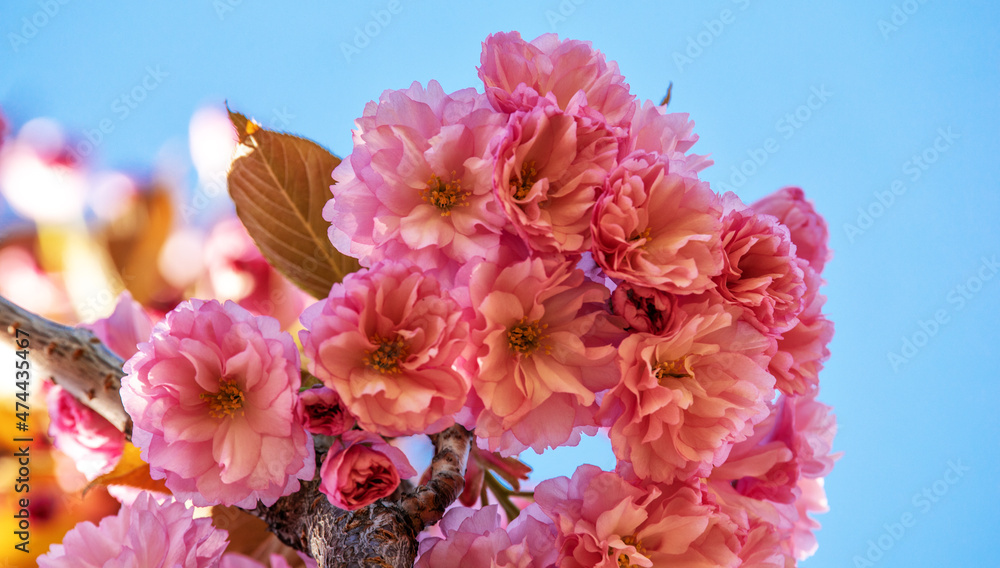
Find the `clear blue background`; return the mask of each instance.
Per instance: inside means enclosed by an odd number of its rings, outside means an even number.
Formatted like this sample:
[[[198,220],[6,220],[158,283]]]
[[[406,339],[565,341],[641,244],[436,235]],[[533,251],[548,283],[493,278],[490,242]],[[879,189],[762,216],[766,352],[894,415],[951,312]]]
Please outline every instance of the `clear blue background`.
[[[998,279],[989,259],[1000,258],[998,182],[1000,178],[1000,6],[986,1],[759,2],[755,0],[645,3],[577,1],[428,3],[399,0],[399,12],[381,26],[371,11],[387,8],[388,0],[332,7],[326,2],[211,1],[184,3],[5,2],[0,13],[0,104],[16,126],[35,116],[50,116],[81,132],[109,118],[116,127],[99,145],[97,162],[114,169],[147,166],[164,146],[186,151],[188,119],[199,106],[224,100],[267,125],[286,115],[286,129],[317,140],[341,156],[349,153],[352,121],[383,90],[436,79],[448,90],[480,85],[476,74],[481,42],[490,32],[515,29],[529,39],[546,32],[589,41],[618,63],[636,95],[658,100],[673,80],[672,110],[690,113],[702,138],[694,149],[711,154],[717,164],[703,174],[719,190],[727,184],[748,203],[784,185],[801,185],[829,221],[835,258],[825,271],[828,314],[837,324],[832,357],[822,375],[823,400],[835,407],[841,426],[835,448],[845,454],[826,483],[832,512],[821,517],[820,550],[806,567],[848,567],[869,553],[875,566],[1000,566],[996,545],[1000,498]],[[606,448],[595,444],[536,462],[540,477],[571,473],[576,459],[610,464]],[[169,74],[124,120],[113,108],[116,99],[142,82],[148,65]],[[888,354],[901,352],[905,337],[922,344],[894,369]],[[773,150],[758,168],[743,163],[766,145]],[[916,171],[909,159],[924,152],[933,162]],[[741,166],[754,173],[742,182],[732,172]],[[32,35],[22,19],[45,21]],[[798,111],[798,128],[779,122]],[[890,190],[895,179],[904,184],[889,204]],[[361,47],[347,58],[343,49],[357,40]],[[941,313],[943,325],[925,324]],[[829,94],[810,100],[814,88]],[[945,474],[952,462],[962,474]],[[355,37],[367,27],[372,37]]]

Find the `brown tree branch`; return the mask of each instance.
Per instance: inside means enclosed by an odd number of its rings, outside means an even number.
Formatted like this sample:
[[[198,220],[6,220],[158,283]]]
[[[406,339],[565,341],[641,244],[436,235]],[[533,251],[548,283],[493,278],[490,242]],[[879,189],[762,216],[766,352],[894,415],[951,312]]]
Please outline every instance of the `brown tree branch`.
[[[464,486],[464,476],[472,441],[472,433],[461,426],[456,425],[431,437],[436,449],[429,482],[395,500],[384,499],[353,512],[337,509],[319,490],[319,478],[304,482],[297,493],[283,497],[269,508],[259,504],[251,512],[266,522],[270,530],[286,544],[313,557],[320,568],[348,567],[411,568],[417,553],[416,534],[442,518],[445,509],[458,497]],[[123,361],[108,349],[88,330],[61,325],[26,311],[0,296],[0,330],[9,343],[16,346],[17,330],[29,333],[32,369],[50,377],[82,402],[129,435],[132,423],[122,404],[119,392]],[[320,442],[316,449],[318,465],[328,448]]]
[[[110,350],[89,330],[59,324],[23,309],[0,295],[0,333],[15,349],[19,329],[22,339],[27,332],[32,378],[45,377],[64,388],[80,401],[102,416],[130,438],[132,423],[122,404],[120,393],[123,360]]]

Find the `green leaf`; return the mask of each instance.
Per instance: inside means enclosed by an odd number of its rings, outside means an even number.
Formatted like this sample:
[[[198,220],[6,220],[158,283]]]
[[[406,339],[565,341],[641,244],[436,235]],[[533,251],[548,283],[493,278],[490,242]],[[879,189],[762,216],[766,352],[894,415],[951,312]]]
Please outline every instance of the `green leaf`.
[[[228,177],[229,192],[236,205],[237,214],[267,261],[303,290],[317,298],[325,298],[333,284],[360,268],[356,260],[341,254],[333,247],[327,236],[329,224],[322,216],[323,207],[331,197],[332,172],[341,160],[311,140],[264,129],[241,114],[229,110],[230,119],[238,131],[240,156],[233,161]]]

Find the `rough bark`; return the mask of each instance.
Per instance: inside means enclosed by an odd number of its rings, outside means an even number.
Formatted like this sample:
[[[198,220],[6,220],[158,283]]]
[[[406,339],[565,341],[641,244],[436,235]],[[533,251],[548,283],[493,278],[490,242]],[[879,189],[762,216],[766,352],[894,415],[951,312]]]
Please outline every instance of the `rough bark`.
[[[344,511],[333,506],[319,490],[319,477],[303,483],[298,492],[281,498],[271,507],[260,505],[249,511],[266,522],[270,530],[286,544],[313,557],[321,568],[348,567],[411,568],[417,552],[416,537],[424,528],[440,520],[446,507],[456,499],[463,489],[465,470],[471,445],[472,433],[457,425],[431,437],[436,449],[429,482],[395,499],[384,499],[353,512]],[[103,345],[90,331],[58,324],[26,311],[0,296],[0,334],[9,344],[15,344],[18,329],[28,333],[33,377],[49,377],[124,432],[130,434],[132,422],[124,410],[119,393],[123,361]],[[321,462],[327,448],[317,447],[317,464]]]

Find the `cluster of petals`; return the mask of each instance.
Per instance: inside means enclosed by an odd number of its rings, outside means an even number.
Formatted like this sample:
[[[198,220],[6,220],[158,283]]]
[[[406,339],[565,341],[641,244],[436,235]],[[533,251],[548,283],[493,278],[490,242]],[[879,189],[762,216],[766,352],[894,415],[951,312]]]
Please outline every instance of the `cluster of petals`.
[[[621,461],[628,462],[638,477],[664,483],[706,474],[725,460],[733,444],[750,436],[754,426],[768,415],[767,401],[773,397],[774,378],[766,372],[767,356],[771,341],[747,323],[736,319],[732,310],[720,303],[707,305],[704,312],[692,316],[672,336],[663,337],[637,332],[624,339],[619,348],[621,382],[604,397],[599,418],[611,424],[610,437],[615,454]]]
[[[805,277],[806,290],[802,299],[804,307],[795,326],[781,334],[777,339],[776,350],[769,365],[769,371],[775,376],[778,388],[785,394],[796,395],[816,392],[819,384],[819,374],[830,355],[828,346],[834,334],[834,324],[821,312],[827,298],[818,292],[823,279],[800,259],[798,261]]]
[[[475,363],[473,386],[482,407],[476,426],[477,437],[488,439],[489,449],[508,456],[530,446],[537,452],[578,440],[582,428],[597,429],[593,414],[596,409],[597,393],[607,389],[618,381],[614,366],[615,346],[592,336],[607,314],[603,306],[608,298],[608,288],[586,279],[583,272],[567,262],[547,262],[537,258],[528,258],[502,266],[491,262],[482,262],[472,271],[469,295],[477,315],[470,338],[470,362]]]
[[[192,300],[180,304],[155,326],[148,342],[139,344],[139,351],[125,363],[121,394],[124,405],[134,423],[132,439],[155,479],[163,479],[174,495],[200,506],[223,504],[253,508],[259,500],[268,505],[299,488],[299,479],[311,479],[315,469],[312,444],[302,425],[296,398],[301,380],[298,350],[289,334],[281,331],[277,319],[254,315],[232,302]]]
[[[491,34],[484,42],[479,73],[488,97],[494,108],[501,112],[511,113],[524,108],[531,94],[545,96],[550,94],[560,107],[566,110],[571,104],[583,101],[600,114],[608,124],[617,127],[627,127],[635,111],[635,101],[615,62],[607,62],[601,53],[593,49],[589,42],[574,40],[560,40],[556,34],[545,34],[529,42],[522,39],[519,32]],[[517,89],[522,85],[528,89]]]
[[[694,122],[690,120],[687,113],[668,113],[665,106],[657,105],[647,99],[636,113],[631,124],[630,135],[621,148],[621,155],[626,156],[636,150],[660,154],[671,161],[673,170],[694,174],[714,163],[706,156],[688,153],[699,137],[694,132]]]
[[[337,393],[363,429],[389,436],[439,432],[454,423],[454,415],[465,403],[470,386],[469,379],[452,367],[467,343],[468,324],[463,311],[433,276],[408,263],[386,262],[349,275],[332,287],[328,298],[306,309],[300,317],[305,329],[300,332],[300,339],[309,360],[309,370]]]
[[[803,297],[806,291],[805,276],[796,256],[796,248],[791,239],[787,228],[773,216],[756,213],[741,203],[738,197],[731,193],[724,196],[725,212],[723,219],[723,271],[716,279],[719,293],[728,301],[745,309],[750,322],[763,332],[773,336],[790,329],[798,323],[797,317],[803,308]]]
[[[534,250],[544,252],[578,253],[590,248],[590,218],[596,198],[618,157],[618,140],[602,121],[584,115],[582,110],[571,106],[568,110],[561,109],[549,98],[538,99],[532,108],[512,114],[504,135],[496,141],[494,160],[493,185],[498,201],[517,233]]]
[[[553,523],[557,531],[556,546],[559,554],[556,565],[562,568],[603,568],[671,566],[741,566],[739,554],[743,544],[736,524],[712,502],[697,483],[653,484],[642,487],[629,483],[616,473],[603,471],[591,464],[578,467],[572,478],[562,477],[544,481],[536,487],[536,502]]]
[[[603,192],[595,205],[592,222],[593,240],[592,252],[595,260],[610,277],[672,293],[687,294],[702,292],[716,286],[712,279],[721,273],[723,265],[722,244],[720,239],[722,208],[718,197],[705,183],[692,176],[672,171],[673,164],[657,154],[638,152],[630,155],[608,176]]]
[[[827,244],[829,236],[827,222],[815,209],[811,202],[806,199],[802,189],[795,187],[785,187],[753,203],[750,207],[756,213],[775,216],[789,231],[791,240],[796,246],[796,256],[808,262],[812,269],[821,274],[824,267],[832,255]]]
[[[515,32],[493,34],[484,41],[479,72],[486,94],[467,90],[446,94],[437,83],[384,93],[357,121],[353,152],[334,172],[333,198],[324,211],[335,247],[372,267],[334,287],[329,298],[303,315],[302,341],[314,374],[337,393],[363,429],[387,436],[436,431],[456,422],[475,431],[480,449],[504,456],[576,443],[606,426],[618,463],[615,474],[584,465],[573,478],[545,481],[535,493],[540,507],[530,518],[557,532],[558,560],[545,560],[545,566],[789,566],[815,549],[809,512],[823,510],[821,478],[830,471],[834,417],[814,398],[834,327],[822,313],[821,272],[829,257],[827,224],[798,188],[784,188],[748,207],[732,194],[718,196],[698,174],[713,162],[690,151],[698,139],[689,116],[646,101],[639,106],[616,66],[586,42],[561,39],[550,33],[528,42]],[[394,275],[392,302],[359,283],[399,272],[388,259],[416,264],[452,295],[462,339],[440,330],[435,373],[469,378],[464,392],[445,396],[443,382],[407,383],[416,328],[408,323],[407,287]],[[425,540],[419,565],[535,566],[535,560],[517,560],[502,551],[519,549],[510,527],[502,529],[493,510],[458,510],[445,517],[445,538]],[[470,467],[470,487],[479,488],[483,473],[478,462]],[[444,297],[429,287],[412,297]]]
[[[211,517],[194,518],[194,510],[169,498],[161,504],[150,493],[141,493],[131,505],[123,505],[116,516],[104,517],[97,526],[88,521],[82,522],[64,536],[62,543],[53,545],[48,552],[37,559],[39,568],[100,568],[112,566],[126,568],[211,568],[217,566],[228,544],[226,531],[213,527]]]
[[[416,473],[403,452],[387,443],[382,437],[374,433],[352,430],[342,434],[339,440],[339,447],[335,444],[328,453],[320,469],[320,491],[325,494],[333,505],[345,510],[355,510],[392,494],[402,479],[413,477]]]
[[[831,471],[837,456],[831,453],[833,439],[836,432],[836,423],[829,407],[817,401],[814,395],[798,396],[783,395],[773,404],[769,416],[757,426],[752,436],[734,446],[726,462],[712,472],[712,478],[728,482],[742,495],[756,499],[782,503],[793,503],[798,497],[797,484],[801,478],[823,478]]]
[[[554,565],[556,554],[554,547],[555,530],[548,518],[540,512],[537,506],[529,506],[506,528],[502,525],[497,505],[489,505],[477,510],[464,507],[455,507],[446,512],[438,526],[442,533],[442,537],[430,537],[421,541],[415,568],[463,568],[472,566],[502,568],[548,568]]]
[[[358,258],[367,267],[383,259],[407,259],[428,269],[442,269],[479,257],[488,257],[496,246],[504,220],[492,195],[490,163],[484,160],[490,141],[505,126],[508,116],[494,112],[484,97],[470,88],[446,95],[438,83],[432,80],[425,88],[415,82],[408,90],[383,92],[378,103],[369,103],[354,132],[354,150],[334,171],[333,198],[324,209],[324,218],[331,222],[330,239],[341,252]]]

